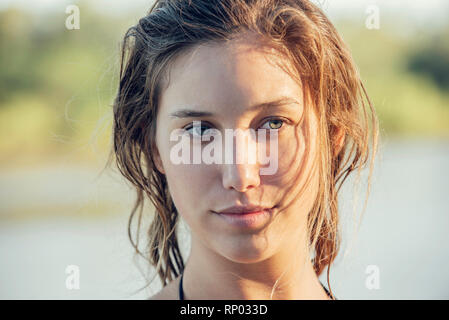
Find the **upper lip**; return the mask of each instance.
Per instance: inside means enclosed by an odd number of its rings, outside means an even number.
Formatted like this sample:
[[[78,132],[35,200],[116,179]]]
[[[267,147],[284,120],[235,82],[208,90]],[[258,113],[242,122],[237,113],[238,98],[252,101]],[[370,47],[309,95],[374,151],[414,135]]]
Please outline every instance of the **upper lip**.
[[[235,206],[229,207],[219,211],[217,211],[217,213],[224,214],[242,214],[256,212],[271,209],[266,207],[255,205],[246,205],[244,206]]]

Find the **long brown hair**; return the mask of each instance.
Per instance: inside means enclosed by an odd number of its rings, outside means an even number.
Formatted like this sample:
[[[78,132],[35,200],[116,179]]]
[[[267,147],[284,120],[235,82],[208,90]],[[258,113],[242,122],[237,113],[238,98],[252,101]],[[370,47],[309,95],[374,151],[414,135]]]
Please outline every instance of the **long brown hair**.
[[[314,250],[313,266],[318,277],[327,266],[327,280],[329,288],[329,269],[339,250],[340,238],[338,224],[339,214],[337,198],[341,186],[351,172],[361,169],[370,162],[369,180],[371,176],[378,135],[377,118],[347,46],[320,8],[306,0],[156,0],[148,13],[126,32],[122,45],[119,88],[114,102],[113,145],[111,155],[115,155],[118,169],[135,187],[137,198],[129,219],[128,230],[130,240],[137,253],[145,257],[155,268],[164,287],[184,271],[184,262],[175,231],[179,217],[168,190],[166,177],[157,170],[154,161],[156,118],[160,96],[170,67],[177,56],[200,44],[208,42],[224,42],[245,31],[251,31],[263,37],[289,57],[312,99],[313,105],[319,117],[320,157],[320,189],[313,209],[308,216],[308,227],[310,235],[310,247]],[[147,232],[148,239],[145,251],[140,251],[139,242],[145,197],[150,199],[156,212]],[[333,152],[337,147],[335,137],[339,129],[344,131],[344,143],[340,153]],[[137,218],[137,231],[134,238],[131,230],[133,220]]]

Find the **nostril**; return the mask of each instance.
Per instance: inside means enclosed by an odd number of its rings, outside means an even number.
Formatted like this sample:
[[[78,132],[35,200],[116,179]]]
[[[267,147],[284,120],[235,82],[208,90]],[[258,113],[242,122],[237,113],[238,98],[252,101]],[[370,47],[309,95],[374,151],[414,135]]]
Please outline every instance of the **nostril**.
[[[249,189],[251,189],[260,186],[260,179],[258,169],[253,170],[253,169],[247,166],[243,165],[225,165],[224,168],[222,180],[223,186],[226,189],[234,189],[240,192],[244,192]]]

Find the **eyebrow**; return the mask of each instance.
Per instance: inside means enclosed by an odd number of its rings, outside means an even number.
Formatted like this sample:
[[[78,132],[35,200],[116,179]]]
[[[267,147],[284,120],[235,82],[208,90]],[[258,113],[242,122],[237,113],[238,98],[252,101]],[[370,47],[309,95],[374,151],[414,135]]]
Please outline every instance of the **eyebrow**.
[[[301,104],[297,100],[289,97],[282,97],[276,100],[262,103],[251,106],[248,110],[250,111],[256,109],[267,109],[281,106],[291,104]],[[189,109],[184,108],[184,109],[179,110],[169,114],[170,117],[175,118],[190,118],[201,117],[214,116],[214,113],[206,111],[201,111]]]

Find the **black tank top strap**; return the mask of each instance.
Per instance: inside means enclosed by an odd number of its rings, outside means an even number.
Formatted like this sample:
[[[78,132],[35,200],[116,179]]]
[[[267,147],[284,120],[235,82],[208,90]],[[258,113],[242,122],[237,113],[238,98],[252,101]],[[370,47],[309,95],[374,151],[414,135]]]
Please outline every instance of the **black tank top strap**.
[[[326,293],[329,297],[330,298],[334,300],[338,300],[333,296],[332,295],[328,290],[323,284],[323,283],[320,282],[321,286],[322,286]]]
[[[182,272],[179,284],[179,300],[184,300],[183,284],[183,274]]]

